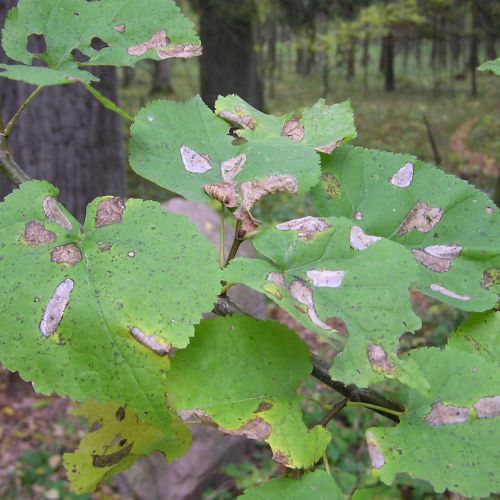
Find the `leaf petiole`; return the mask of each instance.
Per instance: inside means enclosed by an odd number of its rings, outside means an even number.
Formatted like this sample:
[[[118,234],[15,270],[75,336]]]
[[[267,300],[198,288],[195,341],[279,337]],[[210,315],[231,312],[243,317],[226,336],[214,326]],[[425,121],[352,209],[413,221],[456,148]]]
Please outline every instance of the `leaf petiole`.
[[[112,101],[99,92],[96,88],[89,84],[84,82],[81,82],[85,88],[96,100],[100,102],[102,106],[111,111],[115,112],[123,118],[133,123],[134,118]]]
[[[43,85],[40,85],[32,92],[20,106],[16,112],[9,121],[3,130],[2,134],[5,140],[8,138],[18,118],[19,118],[23,111],[36,96],[44,87]]]

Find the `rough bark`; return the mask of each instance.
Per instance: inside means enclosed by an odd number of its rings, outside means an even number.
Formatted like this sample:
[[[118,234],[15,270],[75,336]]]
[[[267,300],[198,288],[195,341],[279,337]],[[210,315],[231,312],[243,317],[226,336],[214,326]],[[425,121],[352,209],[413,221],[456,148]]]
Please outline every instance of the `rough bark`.
[[[231,0],[205,0],[199,3],[201,15],[200,20],[200,36],[203,41],[203,54],[200,60],[201,78],[201,95],[207,105],[212,106],[219,95],[224,95],[235,93],[257,108],[263,108],[263,99],[262,86],[257,69],[257,57],[254,47],[255,43],[254,22],[256,9],[254,0],[243,0],[236,5]]]
[[[79,219],[83,220],[86,204],[96,196],[108,194],[125,195],[125,163],[123,137],[121,120],[116,114],[104,109],[79,83],[65,86],[44,88],[26,109],[16,124],[9,139],[9,147],[18,162],[32,178],[49,180],[61,190],[61,199],[67,208]],[[0,110],[4,121],[11,117],[35,87],[0,78]],[[102,79],[96,86],[100,92],[116,102],[117,98],[117,81],[114,69],[98,68],[93,72]],[[18,1],[6,0],[0,4],[0,26],[3,26],[6,13]],[[8,182],[0,179],[0,199],[13,189]],[[8,62],[6,56],[0,48],[0,62]]]

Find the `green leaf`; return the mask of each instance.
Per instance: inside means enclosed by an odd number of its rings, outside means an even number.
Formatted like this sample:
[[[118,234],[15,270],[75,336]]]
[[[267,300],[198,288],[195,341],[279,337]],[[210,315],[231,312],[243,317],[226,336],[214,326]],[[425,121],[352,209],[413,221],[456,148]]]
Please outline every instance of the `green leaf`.
[[[56,202],[57,190],[47,182],[26,182],[0,205],[0,282],[4,283],[0,297],[0,357],[4,367],[33,382],[38,392],[67,395],[76,401],[114,402],[128,405],[140,418],[162,429],[170,420],[166,413],[164,379],[169,366],[167,354],[172,347],[185,347],[194,331],[192,325],[200,320],[202,312],[211,310],[220,287],[216,253],[210,243],[198,234],[196,228],[184,217],[165,212],[157,203],[109,197],[97,198],[88,208],[84,234],[80,232],[79,224]]]
[[[83,416],[87,418],[89,425],[89,429],[75,453],[64,453],[64,465],[73,489],[77,494],[92,493],[100,482],[107,480],[133,465],[137,458],[141,456],[147,456],[155,451],[161,452],[169,462],[178,458],[184,454],[189,447],[191,436],[189,431],[180,420],[173,416],[173,427],[172,432],[167,434],[151,425],[143,422],[128,408],[110,404],[84,403],[71,412],[74,416]]]
[[[408,155],[400,155],[345,146],[334,151],[330,157],[323,157],[323,179],[313,191],[313,198],[320,214],[346,217],[368,234],[391,240],[402,247],[417,264],[419,276],[411,286],[432,297],[466,311],[485,311],[497,303],[500,279],[500,218],[498,209],[488,197],[458,178],[451,176]]]
[[[496,58],[498,59],[486,61],[478,67],[479,72],[480,71],[491,71],[495,74],[500,76],[500,58]]]
[[[243,495],[237,497],[246,500],[302,500],[309,498],[312,500],[342,500],[344,497],[335,480],[325,471],[319,470],[310,473],[306,473],[302,478],[297,480],[287,477],[282,477],[273,479],[267,483],[245,490]]]
[[[373,465],[385,483],[391,484],[398,473],[406,473],[430,482],[438,494],[447,488],[466,497],[485,497],[500,490],[500,457],[498,447],[500,439],[500,380],[498,376],[498,361],[490,355],[499,349],[497,340],[500,313],[489,313],[477,315],[460,329],[457,335],[451,337],[449,346],[444,349],[430,348],[412,351],[412,355],[431,384],[431,394],[425,397],[413,390],[409,391],[407,403],[408,410],[396,428],[372,428],[367,431],[368,447]]]
[[[133,66],[139,61],[145,59],[159,60],[174,57],[191,57],[201,54],[201,46],[191,23],[180,11],[173,0],[129,0],[125,3],[120,0],[100,0],[89,2],[85,0],[20,0],[17,6],[9,11],[3,32],[2,46],[11,59],[28,66],[23,70],[18,66],[1,65],[5,72],[0,72],[0,76],[39,85],[52,85],[71,82],[76,79],[88,83],[97,79],[85,69],[90,66],[106,65],[115,66]],[[32,54],[27,47],[27,40],[32,35],[43,35],[47,50],[40,54]],[[31,66],[35,60],[43,63],[47,67]]]
[[[252,107],[236,95],[230,95],[226,97],[219,97],[215,106],[216,114],[223,118],[240,129],[236,132],[242,137],[248,139],[255,135],[272,135],[276,137],[281,136],[287,137],[293,141],[309,146],[319,152],[329,153],[341,143],[345,143],[355,138],[357,134],[355,129],[353,111],[349,100],[337,104],[327,105],[324,99],[320,99],[315,105],[304,109],[300,118],[294,117],[292,112],[279,117],[265,114]]]
[[[266,441],[272,447],[274,460],[293,468],[307,468],[313,465],[322,455],[331,437],[328,431],[318,425],[309,431],[303,421],[297,389],[308,377],[312,369],[310,357],[307,347],[295,334],[280,324],[269,321],[258,321],[243,315],[204,321],[197,326],[195,337],[187,349],[177,352],[168,375],[167,388],[169,400],[186,420],[195,416],[203,422],[218,426],[223,432]]]
[[[400,334],[420,328],[420,319],[413,313],[408,295],[408,288],[418,275],[417,264],[404,248],[389,240],[373,239],[360,233],[357,227],[344,218],[322,218],[306,217],[263,229],[253,240],[256,250],[269,260],[249,259],[234,259],[223,275],[228,282],[243,283],[267,296],[305,326],[324,338],[344,341],[328,323],[330,317],[343,319],[350,334],[345,350],[336,359],[331,372],[335,378],[346,379],[361,386],[383,380],[384,376],[398,379],[423,391],[429,387],[412,360],[401,361],[397,356]]]
[[[139,112],[131,129],[130,162],[133,169],[140,175],[165,188],[175,192],[193,201],[209,203],[214,197],[230,208],[236,208],[235,217],[243,221],[245,230],[250,231],[256,227],[250,212],[255,202],[265,195],[283,191],[302,193],[310,189],[319,179],[319,157],[310,148],[280,136],[275,137],[263,135],[236,141],[228,132],[229,128],[226,122],[216,116],[198,96],[186,102],[158,101],[151,103]]]

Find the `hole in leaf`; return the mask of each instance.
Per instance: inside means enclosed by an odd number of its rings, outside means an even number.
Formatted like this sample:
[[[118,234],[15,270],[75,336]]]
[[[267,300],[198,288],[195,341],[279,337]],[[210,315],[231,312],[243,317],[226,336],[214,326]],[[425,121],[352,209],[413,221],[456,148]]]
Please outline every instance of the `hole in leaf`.
[[[80,14],[81,13],[77,12],[72,13],[76,16],[80,16]]]
[[[35,54],[37,55],[45,53],[47,50],[47,46],[45,38],[43,34],[37,34],[33,33],[28,36],[27,43],[27,49],[31,54]]]
[[[71,52],[71,54],[76,62],[83,63],[83,62],[87,62],[90,58],[90,57],[81,52],[79,49],[73,49]]]
[[[90,45],[95,51],[99,51],[105,48],[109,47],[109,45],[104,41],[98,37],[94,37],[91,41]]]

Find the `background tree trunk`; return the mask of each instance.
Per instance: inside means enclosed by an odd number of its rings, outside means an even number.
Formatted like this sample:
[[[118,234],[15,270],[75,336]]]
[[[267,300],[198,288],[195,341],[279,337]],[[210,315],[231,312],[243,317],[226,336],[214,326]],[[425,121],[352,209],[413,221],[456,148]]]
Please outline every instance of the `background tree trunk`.
[[[257,70],[257,58],[254,47],[255,43],[254,24],[256,9],[254,0],[242,0],[236,5],[230,0],[205,0],[199,3],[201,13],[200,22],[200,37],[203,41],[203,54],[200,61],[201,77],[201,95],[207,105],[212,106],[219,95],[226,95],[234,92],[257,108],[263,108],[263,98],[262,85]]]
[[[470,38],[469,67],[470,72],[471,76],[471,95],[476,98],[478,94],[477,87],[476,71],[479,64],[479,59],[478,54],[479,44],[478,35],[479,21],[478,0],[472,0],[471,4],[472,10],[472,32]]]
[[[152,61],[153,66],[152,87],[150,93],[170,93],[173,91],[171,81],[171,61],[167,60],[161,61]]]
[[[80,220],[84,219],[85,207],[95,196],[110,194],[124,195],[126,190],[124,145],[121,120],[117,115],[105,109],[78,83],[65,86],[44,88],[26,109],[16,124],[9,139],[9,147],[19,164],[35,179],[45,179],[56,185],[61,191],[61,201]],[[0,78],[0,111],[4,120],[8,120],[30,93],[34,90],[33,86]],[[115,70],[110,68],[98,68],[93,72],[102,80],[96,86],[100,92],[117,102],[117,80]],[[0,5],[0,26],[3,26],[6,13],[18,1],[4,0]],[[0,198],[6,195],[13,187],[5,180],[0,178]],[[0,62],[9,62],[4,53],[0,48]]]
[[[385,92],[395,91],[394,63],[394,37],[392,33],[387,34],[389,35],[384,36],[383,41],[383,52],[385,83]]]

